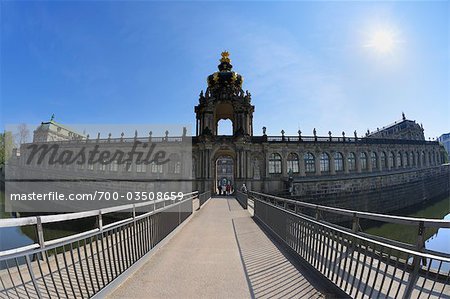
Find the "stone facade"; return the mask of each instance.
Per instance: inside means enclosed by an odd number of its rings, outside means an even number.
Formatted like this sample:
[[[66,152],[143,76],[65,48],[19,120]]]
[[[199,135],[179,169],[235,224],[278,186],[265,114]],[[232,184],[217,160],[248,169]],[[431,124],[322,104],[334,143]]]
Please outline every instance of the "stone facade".
[[[336,137],[330,134],[326,137],[312,136],[302,136],[300,130],[297,136],[274,136],[267,136],[263,127],[263,136],[254,136],[252,123],[254,108],[251,104],[251,95],[248,91],[244,92],[242,88],[242,77],[231,70],[232,68],[228,55],[225,51],[219,66],[219,71],[208,77],[208,89],[200,93],[199,104],[195,108],[197,123],[196,135],[193,139],[193,164],[195,168],[196,185],[199,190],[210,190],[217,193],[218,178],[216,172],[216,160],[224,156],[230,157],[234,162],[234,187],[239,190],[243,183],[251,190],[280,194],[293,193],[293,182],[306,178],[315,178],[322,180],[339,177],[349,178],[355,175],[368,176],[376,175],[381,177],[392,172],[426,168],[439,165],[445,162],[445,152],[438,142],[426,141],[423,135],[423,128],[403,115],[403,119],[374,133],[367,133],[366,137],[358,138],[355,133],[353,137],[340,136]],[[230,119],[233,125],[233,136],[218,136],[217,124],[220,119]]]

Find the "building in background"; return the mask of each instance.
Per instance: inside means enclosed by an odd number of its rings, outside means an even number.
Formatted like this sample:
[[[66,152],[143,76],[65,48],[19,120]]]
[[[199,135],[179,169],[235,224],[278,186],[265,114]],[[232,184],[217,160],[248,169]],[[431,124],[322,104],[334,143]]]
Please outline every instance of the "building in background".
[[[438,139],[438,140],[443,146],[447,152],[449,160],[450,160],[450,133],[445,133],[447,134],[442,134]]]
[[[49,122],[42,122],[40,126],[34,131],[33,136],[33,142],[42,142],[61,141],[65,141],[74,140],[74,141],[86,139],[86,136],[75,131],[65,126],[54,121],[54,116],[53,114]]]

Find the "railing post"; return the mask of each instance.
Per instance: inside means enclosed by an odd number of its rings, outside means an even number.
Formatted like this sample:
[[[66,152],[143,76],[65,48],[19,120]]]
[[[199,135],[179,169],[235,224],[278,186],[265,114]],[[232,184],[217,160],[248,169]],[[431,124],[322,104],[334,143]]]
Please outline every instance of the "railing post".
[[[103,211],[99,210],[97,221],[97,227],[98,227],[100,232],[104,231],[103,230],[102,212]]]
[[[357,232],[359,231],[359,218],[358,218],[356,213],[353,214],[352,227],[352,231],[356,233]]]
[[[410,274],[409,277],[408,282],[403,298],[410,298],[418,278],[418,274],[420,266],[421,258],[418,256],[414,256],[413,259],[413,264],[412,262],[413,269]],[[416,245],[417,251],[421,252],[424,247],[424,229],[425,231],[424,223],[425,222],[421,221],[419,223],[417,239]]]
[[[37,216],[37,229],[38,241],[41,248],[45,248],[45,241],[43,232],[43,228],[41,218],[40,216]]]
[[[320,214],[320,212],[318,206],[316,206],[315,217],[316,220],[319,220]]]

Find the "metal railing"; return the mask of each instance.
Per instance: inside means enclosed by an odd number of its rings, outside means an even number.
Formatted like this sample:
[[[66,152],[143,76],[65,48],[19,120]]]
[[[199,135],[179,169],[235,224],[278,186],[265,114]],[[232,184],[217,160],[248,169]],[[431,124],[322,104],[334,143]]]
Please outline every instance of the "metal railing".
[[[192,214],[192,200],[198,196],[198,192],[184,194],[183,199],[176,202],[164,200],[125,205],[98,210],[84,212],[0,220],[0,229],[7,227],[35,226],[38,234],[38,243],[0,252],[0,278],[0,298],[90,298],[110,283],[150,251]],[[97,221],[96,228],[53,240],[45,240],[44,235],[43,224],[54,223],[59,223],[76,219],[87,219],[95,216]],[[131,216],[104,225],[106,218],[114,213],[127,213]]]
[[[450,292],[450,254],[428,250],[424,248],[424,231],[426,227],[441,228],[450,228],[450,221],[444,220],[402,217],[354,211],[311,204],[255,192],[249,192],[249,196],[254,202],[254,217],[262,223],[299,258],[304,261],[313,269],[319,272],[343,291],[353,298],[433,298],[449,297]],[[359,231],[359,222],[362,218],[386,222],[417,226],[418,232],[416,245],[411,245],[366,234]],[[321,219],[321,214],[326,212],[344,216],[350,216],[353,220],[351,229],[329,223]],[[313,216],[302,213],[306,209],[313,210]]]
[[[247,194],[240,191],[236,191],[236,198],[239,203],[242,207],[243,209],[247,209],[248,205],[248,196]]]
[[[208,201],[211,197],[211,191],[207,191],[202,193],[198,195],[199,199],[199,205],[200,207]]]

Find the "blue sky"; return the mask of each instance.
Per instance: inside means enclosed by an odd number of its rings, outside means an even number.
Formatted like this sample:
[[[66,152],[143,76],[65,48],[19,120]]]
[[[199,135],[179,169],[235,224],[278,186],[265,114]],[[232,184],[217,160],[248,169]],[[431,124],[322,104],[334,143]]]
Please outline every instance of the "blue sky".
[[[198,95],[206,86],[206,77],[217,70],[221,51],[228,50],[235,70],[244,76],[244,90],[250,90],[255,107],[254,122],[254,135],[261,135],[261,126],[266,126],[268,134],[277,135],[282,129],[294,136],[299,128],[308,136],[315,127],[319,135],[338,134],[345,130],[349,136],[356,129],[361,135],[368,129],[374,130],[400,119],[403,110],[408,118],[423,123],[427,139],[450,131],[449,114],[449,64],[450,58],[449,39],[449,2],[260,2],[97,2],[1,2],[1,125],[24,122],[37,124],[48,119],[54,112],[57,121],[66,124],[159,124],[163,123],[190,124],[195,131],[194,105],[198,104]],[[376,32],[390,32],[394,44],[387,54],[368,46]]]

